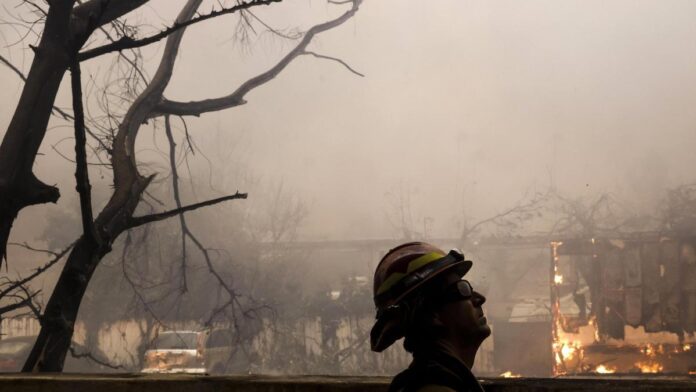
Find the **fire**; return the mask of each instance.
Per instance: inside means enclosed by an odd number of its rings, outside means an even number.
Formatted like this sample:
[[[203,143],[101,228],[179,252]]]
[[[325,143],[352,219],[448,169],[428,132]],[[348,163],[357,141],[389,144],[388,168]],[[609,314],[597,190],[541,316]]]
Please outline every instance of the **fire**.
[[[658,373],[662,372],[663,368],[663,367],[660,363],[654,362],[638,362],[634,365],[640,369],[641,373]]]
[[[648,344],[641,349],[642,353],[648,357],[655,357],[658,353],[662,354],[664,352],[664,348],[661,344],[656,346],[655,346],[651,344]]]
[[[510,371],[503,372],[505,373],[500,374],[500,377],[507,378],[518,378],[522,376],[519,374],[514,373]]]
[[[556,365],[565,368],[568,362],[582,357],[582,349],[581,345],[577,342],[567,341],[561,341],[553,344],[553,348]]]
[[[597,366],[597,367],[595,370],[596,373],[603,374],[611,374],[616,372],[616,368],[612,367],[608,367],[602,364],[602,365]]]
[[[562,346],[560,351],[563,359],[565,360],[570,358],[576,354],[577,348],[574,346],[568,343],[568,344],[564,343]]]
[[[696,341],[676,342],[673,336],[668,339],[662,334],[654,335],[645,331],[643,327],[634,327],[622,342],[616,341],[600,335],[599,321],[596,314],[585,314],[584,324],[573,314],[565,315],[565,309],[561,311],[561,300],[565,306],[568,299],[575,299],[563,289],[568,280],[561,272],[566,260],[560,256],[559,247],[562,242],[551,242],[551,269],[549,279],[550,290],[551,335],[553,362],[552,375],[557,376],[593,373],[598,374],[628,374],[638,372],[650,374],[666,372],[685,371],[684,367],[675,365],[673,360],[684,353],[696,351],[692,349]],[[696,375],[696,368],[692,367],[687,370],[692,375]],[[596,245],[596,239],[591,238],[592,245]],[[615,357],[607,356],[612,352],[616,353]],[[602,364],[611,361],[611,365]],[[599,256],[593,253],[595,259]],[[507,372],[500,377],[506,377]]]

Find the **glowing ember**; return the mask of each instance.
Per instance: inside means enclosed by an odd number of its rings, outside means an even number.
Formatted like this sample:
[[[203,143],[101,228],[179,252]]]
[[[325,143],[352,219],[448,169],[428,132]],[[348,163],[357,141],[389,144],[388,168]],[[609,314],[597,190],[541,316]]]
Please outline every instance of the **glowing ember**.
[[[643,354],[644,354],[649,357],[653,357],[656,355],[655,348],[651,345],[649,344],[642,349]]]
[[[595,370],[596,373],[603,374],[611,374],[616,372],[616,368],[610,367],[608,367],[604,365],[599,365]]]
[[[690,351],[692,347],[691,346],[690,344],[684,344],[683,347],[683,351]]]
[[[560,352],[559,354],[556,350],[555,353],[554,357],[556,365],[561,365],[563,363],[563,359],[561,357]]]
[[[554,275],[554,283],[557,284],[562,284],[563,282],[563,276],[559,274],[555,274],[557,275]]]
[[[660,364],[656,362],[638,362],[634,365],[640,369],[641,373],[658,373],[662,372],[663,368],[664,367]]]
[[[500,377],[507,378],[517,378],[521,377],[521,375],[514,373],[511,372],[511,371],[507,371],[501,374],[500,373]]]
[[[573,346],[569,344],[563,344],[563,345],[560,351],[562,356],[563,360],[566,360],[573,356],[577,350],[576,347]]]

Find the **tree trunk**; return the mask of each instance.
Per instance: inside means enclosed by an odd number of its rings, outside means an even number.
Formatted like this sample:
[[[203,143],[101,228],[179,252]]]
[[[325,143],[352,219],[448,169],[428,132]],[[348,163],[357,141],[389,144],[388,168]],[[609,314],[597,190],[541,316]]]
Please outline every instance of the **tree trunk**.
[[[57,201],[60,196],[58,188],[43,183],[34,176],[32,170],[35,159],[46,132],[60,84],[71,60],[95,28],[105,24],[145,4],[148,0],[111,1],[105,0],[84,2],[74,8],[75,0],[50,0],[44,29],[38,47],[32,47],[35,55],[18,103],[11,121],[0,145],[0,261],[6,257],[6,246],[13,223],[21,209],[33,205]]]
[[[42,328],[35,344],[22,370],[24,372],[61,372],[65,358],[70,346],[75,323],[81,302],[93,273],[102,257],[107,253],[103,250],[96,246],[94,242],[85,240],[83,236],[76,244],[68,259],[55,287],[41,320]]]
[[[0,261],[5,255],[5,250],[11,227],[19,211],[23,208],[31,205],[57,201],[59,193],[57,188],[43,183],[33,175],[32,168],[39,148],[45,134],[54,103],[60,84],[69,64],[69,26],[71,10],[74,1],[57,1],[49,9],[44,30],[39,46],[34,49],[35,55],[20,98],[9,126],[0,146]]]

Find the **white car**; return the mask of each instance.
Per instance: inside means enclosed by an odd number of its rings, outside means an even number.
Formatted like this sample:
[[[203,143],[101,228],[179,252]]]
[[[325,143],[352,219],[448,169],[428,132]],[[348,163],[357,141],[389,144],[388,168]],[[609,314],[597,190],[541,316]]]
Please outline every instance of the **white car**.
[[[203,351],[205,336],[204,332],[190,331],[166,331],[159,334],[153,343],[153,347],[145,352],[143,373],[185,373],[202,374],[206,373],[205,360],[204,361]]]

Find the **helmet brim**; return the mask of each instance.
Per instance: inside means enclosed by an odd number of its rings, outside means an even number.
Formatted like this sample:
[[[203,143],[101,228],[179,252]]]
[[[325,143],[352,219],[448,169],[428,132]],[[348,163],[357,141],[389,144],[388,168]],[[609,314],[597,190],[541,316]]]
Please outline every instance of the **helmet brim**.
[[[403,328],[400,324],[401,320],[393,317],[382,317],[378,318],[370,333],[371,343],[371,350],[377,352],[381,352],[390,346],[396,341],[404,336]],[[444,266],[430,274],[428,278],[411,287],[395,299],[394,303],[398,303],[402,301],[414,291],[436,278],[448,272],[455,272],[461,279],[472,268],[473,262],[469,260],[461,260]]]
[[[460,278],[464,276],[473,266],[473,262],[469,260],[461,260],[444,266],[432,272],[427,278],[411,287],[405,291],[395,299],[394,303],[398,303],[406,298],[414,291],[430,282],[434,279],[446,273],[451,272],[457,273]]]

